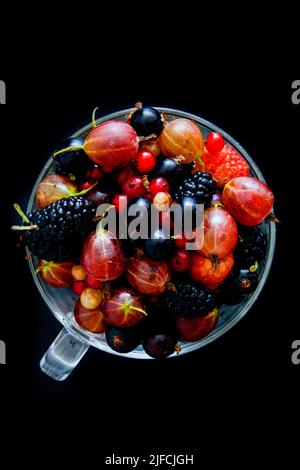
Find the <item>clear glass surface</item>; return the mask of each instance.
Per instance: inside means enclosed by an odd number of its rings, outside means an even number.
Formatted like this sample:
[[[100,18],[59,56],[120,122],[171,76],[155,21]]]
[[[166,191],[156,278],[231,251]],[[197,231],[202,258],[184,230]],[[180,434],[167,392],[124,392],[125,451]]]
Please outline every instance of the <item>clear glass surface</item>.
[[[37,261],[36,257],[28,257],[29,266],[36,286],[46,304],[54,315],[71,335],[87,347],[90,345],[108,353],[125,357],[140,359],[151,359],[143,350],[141,346],[127,354],[120,354],[110,349],[105,340],[105,334],[92,334],[80,328],[75,322],[73,311],[77,296],[69,289],[56,289],[49,286],[35,273]],[[267,237],[268,245],[266,259],[258,270],[259,282],[255,291],[240,304],[235,306],[222,306],[219,311],[220,315],[217,327],[208,336],[197,342],[191,343],[181,343],[181,355],[196,350],[217,339],[234,326],[254,305],[264,286],[270,270],[274,254],[276,235],[275,224],[267,220],[261,226]],[[264,178],[257,165],[250,156],[237,141],[221,129],[200,117],[181,111],[157,107],[158,110],[165,113],[169,119],[180,117],[191,119],[197,124],[205,136],[209,132],[216,131],[221,132],[225,139],[239,151],[247,161],[251,169],[252,175],[265,182]],[[40,182],[45,176],[53,171],[53,161],[50,157],[41,172],[33,188],[29,201],[27,211],[35,210],[35,193]],[[119,119],[124,120],[129,113],[129,108],[97,119],[97,124],[112,119]],[[91,123],[76,132],[73,136],[84,136],[91,130]],[[77,357],[75,362],[73,368],[78,362]],[[175,353],[172,357],[178,357]]]

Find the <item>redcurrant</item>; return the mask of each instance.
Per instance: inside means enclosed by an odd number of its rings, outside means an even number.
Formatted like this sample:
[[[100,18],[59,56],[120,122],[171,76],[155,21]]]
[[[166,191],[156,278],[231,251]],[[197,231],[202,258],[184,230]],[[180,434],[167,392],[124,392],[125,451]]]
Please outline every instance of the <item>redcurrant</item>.
[[[86,288],[86,282],[85,280],[83,281],[74,281],[72,285],[72,289],[76,294],[80,295],[82,291]]]
[[[221,151],[224,145],[224,139],[222,135],[220,133],[216,132],[211,132],[213,133],[208,134],[206,140],[206,147],[209,153],[215,154]]]
[[[188,270],[190,263],[190,253],[184,250],[178,250],[174,255],[171,261],[171,266],[174,271],[180,272]]]
[[[143,183],[143,178],[140,176],[134,176],[127,180],[123,187],[123,191],[127,196],[129,198],[139,197],[144,195],[146,192],[146,190]]]
[[[103,173],[99,167],[100,166],[95,165],[90,171],[89,169],[89,178],[93,180],[98,181],[102,178],[103,174]]]
[[[99,280],[88,275],[86,278],[86,285],[91,288],[96,289],[100,289],[102,282]]]
[[[159,192],[169,192],[169,185],[166,179],[165,179],[161,177],[156,177],[158,178],[154,178],[150,183],[149,188],[150,192],[153,197]]]
[[[152,152],[144,150],[139,152],[136,158],[136,166],[138,171],[143,174],[148,174],[154,167],[156,163],[156,160],[154,155]]]
[[[120,194],[116,194],[113,199],[112,202],[112,203],[115,207],[117,212],[123,212],[126,206],[127,200],[127,196],[125,195]]]
[[[183,250],[186,248],[186,244],[189,243],[191,243],[195,241],[196,236],[186,237],[183,233],[182,236],[179,238],[175,238],[175,246]]]
[[[107,174],[112,173],[115,169],[114,167],[104,166],[103,165],[102,170],[103,172]]]

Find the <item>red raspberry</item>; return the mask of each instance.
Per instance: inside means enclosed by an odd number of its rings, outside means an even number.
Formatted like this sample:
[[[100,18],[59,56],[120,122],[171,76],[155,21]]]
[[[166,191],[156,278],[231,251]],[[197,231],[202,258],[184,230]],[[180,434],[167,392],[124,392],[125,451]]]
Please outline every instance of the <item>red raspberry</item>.
[[[205,166],[205,171],[211,174],[213,178],[216,182],[219,188],[224,187],[227,182],[236,177],[243,176],[249,176],[249,168],[248,164],[244,158],[229,144],[225,144],[225,145],[221,151],[215,154],[211,154],[205,149],[203,154],[201,158]],[[196,171],[199,171],[199,169],[196,164]]]

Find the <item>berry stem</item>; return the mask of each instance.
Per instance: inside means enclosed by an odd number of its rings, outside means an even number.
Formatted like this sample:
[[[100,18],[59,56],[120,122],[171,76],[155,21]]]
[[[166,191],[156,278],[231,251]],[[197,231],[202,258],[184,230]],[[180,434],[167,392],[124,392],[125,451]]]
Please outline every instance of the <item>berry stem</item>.
[[[93,218],[93,221],[96,222],[101,222],[107,215],[109,210],[116,207],[114,206],[116,205],[112,205],[108,207],[104,213],[100,215]]]
[[[205,166],[201,158],[199,157],[197,157],[196,160],[199,164],[201,168],[202,172],[206,171],[205,170]]]
[[[56,156],[64,153],[78,150],[82,150],[84,149],[84,145],[80,145],[82,146],[70,146],[64,149],[62,149],[58,151],[53,154],[53,155],[54,160]]]
[[[258,261],[255,261],[255,262],[249,269],[250,272],[252,273],[256,272],[259,266],[259,265]]]
[[[96,231],[98,235],[106,231],[103,227],[102,224],[103,218],[104,220],[107,215],[109,210],[113,208],[115,209],[115,207],[116,206],[112,205],[107,208],[107,209],[102,215],[94,217],[93,220],[94,222],[98,222],[98,224],[96,228]]]
[[[145,315],[146,316],[148,315],[146,311],[140,308],[130,305],[129,304],[129,309],[131,309],[139,312]]]
[[[276,223],[282,223],[276,216],[274,213],[270,213],[268,217],[267,216],[268,220],[269,220]]]
[[[17,231],[34,230],[38,229],[38,227],[37,225],[33,225],[21,226],[13,225],[12,227],[11,225],[11,230]],[[26,223],[30,224],[30,222],[28,218],[22,210],[19,204],[15,203],[13,207],[15,207],[14,208],[23,220]]]
[[[11,230],[16,231],[23,231],[34,230],[38,229],[38,226],[37,225],[21,226],[13,225],[15,226],[11,226]]]
[[[224,209],[225,209],[225,207],[220,201],[216,201],[214,205],[215,208],[216,206],[216,208],[220,207]]]
[[[97,186],[98,182],[95,182],[93,185],[88,188],[81,191],[77,193],[75,192],[76,193],[71,193],[71,195],[75,197],[80,196],[82,196],[86,194],[90,191],[96,186]]]
[[[96,113],[99,109],[99,107],[97,107],[93,110],[92,117],[92,128],[95,129],[97,127],[96,118],[95,119]]]
[[[15,203],[14,204],[13,206],[14,208],[20,216],[26,223],[30,223],[30,222],[26,215],[22,210],[19,204]]]

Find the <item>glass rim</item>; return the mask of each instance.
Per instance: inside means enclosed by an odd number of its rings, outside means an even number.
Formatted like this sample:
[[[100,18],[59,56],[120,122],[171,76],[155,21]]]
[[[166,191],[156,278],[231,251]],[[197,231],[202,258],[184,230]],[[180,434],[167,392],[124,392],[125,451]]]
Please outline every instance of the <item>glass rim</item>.
[[[257,287],[249,299],[237,314],[232,317],[223,327],[216,331],[212,331],[208,336],[194,343],[185,343],[180,355],[199,349],[221,337],[243,318],[252,307],[259,297],[269,275],[274,255],[276,240],[276,223],[268,221],[269,228],[268,249],[261,277]],[[28,263],[35,284],[45,303],[60,323],[74,336],[79,340],[86,342],[91,345],[104,352],[126,358],[145,359],[152,359],[146,353],[133,351],[127,354],[121,354],[114,351],[105,343],[100,343],[98,336],[92,333],[86,332],[79,328],[76,324],[71,322],[66,316],[61,313],[53,301],[43,288],[43,284],[39,277],[35,274],[35,267],[31,256],[28,249],[26,248]],[[255,162],[252,158],[239,142],[218,126],[205,119],[191,113],[171,108],[159,107],[153,106],[160,112],[173,115],[177,117],[186,118],[194,121],[198,124],[204,126],[213,131],[221,133],[226,141],[239,151],[245,158],[259,179],[265,183],[265,179],[263,175]],[[30,196],[27,207],[27,213],[31,211],[34,205],[36,191],[42,179],[53,161],[51,156],[42,169],[35,183]],[[96,119],[97,124],[110,120],[126,116],[130,113],[131,108],[110,113]],[[73,133],[71,137],[77,137],[91,130],[91,122]],[[171,358],[176,356],[172,355]]]

